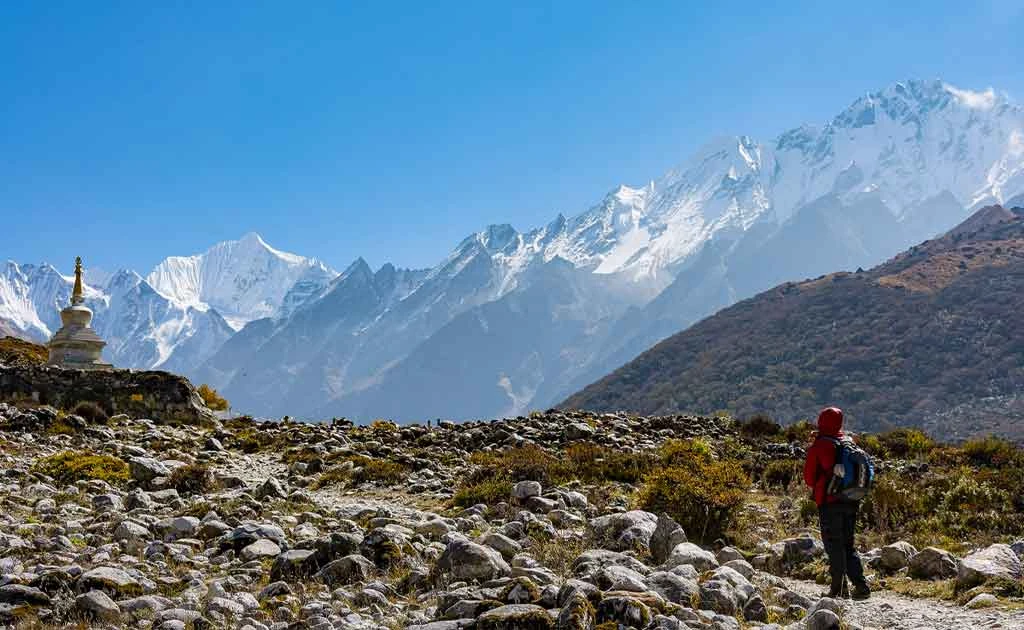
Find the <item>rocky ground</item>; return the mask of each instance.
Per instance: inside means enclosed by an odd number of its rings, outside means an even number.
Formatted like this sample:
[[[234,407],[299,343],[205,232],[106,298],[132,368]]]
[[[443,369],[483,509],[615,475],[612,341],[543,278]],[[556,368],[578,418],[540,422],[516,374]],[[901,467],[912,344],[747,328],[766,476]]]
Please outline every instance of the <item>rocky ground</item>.
[[[534,443],[553,449],[586,440],[620,451],[654,449],[668,437],[720,438],[731,431],[728,420],[712,418],[658,418],[552,413],[498,422],[424,427],[277,424],[227,421],[219,427],[166,426],[120,415],[104,423],[44,408],[24,411],[0,403],[0,624],[5,627],[268,628],[430,629],[639,628],[1024,628],[1020,603],[983,593],[991,579],[1020,580],[1024,542],[986,547],[964,557],[898,543],[865,554],[873,572],[955,580],[961,592],[979,591],[966,606],[933,599],[912,599],[879,589],[867,603],[819,598],[822,586],[790,577],[822,556],[821,543],[807,533],[758,542],[755,549],[695,545],[670,517],[631,508],[628,499],[580,482],[548,487],[530,479],[513,484],[504,500],[460,508],[452,499],[457,485],[474,466],[470,455]]]

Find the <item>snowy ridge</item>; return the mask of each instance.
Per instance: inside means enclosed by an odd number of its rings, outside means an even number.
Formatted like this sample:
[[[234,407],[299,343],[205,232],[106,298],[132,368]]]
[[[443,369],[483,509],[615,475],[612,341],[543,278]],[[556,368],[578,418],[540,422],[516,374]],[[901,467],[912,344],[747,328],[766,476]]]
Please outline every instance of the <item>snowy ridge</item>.
[[[327,284],[337,274],[318,261],[273,249],[258,234],[250,233],[239,240],[219,243],[202,254],[185,257],[170,257],[159,264],[146,278],[150,285],[162,294],[180,304],[200,310],[216,309],[236,330],[252,320],[276,315],[284,302],[284,298],[298,282]]]

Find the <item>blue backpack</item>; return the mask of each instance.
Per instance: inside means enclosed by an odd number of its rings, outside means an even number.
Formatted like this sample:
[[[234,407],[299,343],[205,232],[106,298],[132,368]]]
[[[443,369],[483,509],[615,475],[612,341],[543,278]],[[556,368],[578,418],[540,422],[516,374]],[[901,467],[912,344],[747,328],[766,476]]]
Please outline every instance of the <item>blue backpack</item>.
[[[827,494],[838,497],[842,500],[849,501],[858,501],[864,498],[872,486],[874,478],[874,469],[870,456],[848,437],[841,440],[831,436],[819,436],[834,443],[836,448],[836,463],[842,465],[844,474],[840,476],[834,474],[827,487]]]

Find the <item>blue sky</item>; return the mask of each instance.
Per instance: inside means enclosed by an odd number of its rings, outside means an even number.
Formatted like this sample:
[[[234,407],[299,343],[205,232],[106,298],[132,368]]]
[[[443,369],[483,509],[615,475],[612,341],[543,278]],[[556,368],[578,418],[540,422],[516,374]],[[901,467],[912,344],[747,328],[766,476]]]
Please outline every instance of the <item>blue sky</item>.
[[[649,2],[451,3],[233,2],[8,2],[0,8],[0,259],[55,262],[65,271],[76,252],[103,268],[130,267],[145,273],[165,255],[194,253],[254,229],[278,248],[319,257],[339,269],[361,254],[373,265],[431,266],[465,235],[490,223],[509,222],[521,230],[587,209],[618,183],[641,184],[658,176],[715,135],[745,133],[764,140],[795,124],[826,120],[862,94],[906,78],[939,78],[974,90],[992,86],[1022,101],[1024,0],[983,2],[790,2],[770,9],[764,2]]]

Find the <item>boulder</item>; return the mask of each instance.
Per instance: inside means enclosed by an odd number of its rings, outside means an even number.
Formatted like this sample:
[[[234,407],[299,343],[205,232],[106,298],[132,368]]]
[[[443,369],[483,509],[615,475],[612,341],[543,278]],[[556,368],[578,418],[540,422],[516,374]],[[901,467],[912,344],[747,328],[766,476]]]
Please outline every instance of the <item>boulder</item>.
[[[1002,578],[1015,581],[1022,577],[1022,569],[1021,560],[1007,544],[994,544],[982,550],[969,555],[963,558],[958,565],[956,582],[958,590],[965,590],[994,578]]]
[[[15,605],[46,606],[50,605],[50,597],[44,592],[36,588],[20,584],[13,583],[0,586],[0,603],[4,604]]]
[[[330,562],[314,575],[319,580],[328,586],[332,587],[366,581],[376,572],[376,567],[372,562],[360,555],[350,555]]]
[[[539,606],[528,604],[511,604],[489,610],[478,617],[476,623],[477,630],[546,630],[554,627],[554,621],[545,609]]]
[[[879,568],[886,572],[893,573],[907,567],[911,558],[917,553],[917,549],[909,543],[900,541],[886,546],[882,548],[879,557]]]
[[[657,526],[658,516],[649,512],[638,510],[606,515],[590,520],[590,527],[597,539],[606,543],[607,548],[617,551],[624,551],[640,549],[649,549],[651,539]]]
[[[667,514],[662,513],[657,516],[656,526],[649,542],[651,556],[654,563],[661,564],[666,560],[671,552],[678,544],[687,542],[686,534],[680,525]]]
[[[280,546],[268,539],[260,539],[241,549],[241,558],[245,561],[259,560],[267,558],[276,558],[281,552]]]
[[[690,565],[695,567],[699,571],[709,570],[718,567],[718,562],[713,554],[692,543],[686,542],[677,545],[669,555],[665,562],[665,566],[670,568],[680,565]]]
[[[91,590],[80,595],[74,601],[74,611],[86,619],[93,619],[105,623],[118,623],[121,618],[121,608],[105,592],[97,590]]]
[[[820,540],[805,535],[784,540],[771,546],[772,555],[781,568],[793,568],[803,566],[825,555],[824,546]]]
[[[821,609],[808,616],[806,622],[806,630],[842,630],[841,620],[838,615],[833,611],[826,609]]]
[[[131,596],[141,594],[142,586],[138,581],[123,570],[115,567],[100,566],[82,574],[78,581],[78,586],[81,591],[96,590],[102,590],[107,593],[122,596]]]
[[[153,458],[147,457],[132,457],[129,461],[129,469],[133,480],[141,484],[147,484],[157,478],[170,476],[171,470],[161,462]]]
[[[755,587],[744,577],[734,570],[727,567],[720,567],[713,572],[711,576],[700,585],[700,604],[701,608],[726,615],[733,616],[742,611],[749,598],[756,593]]]
[[[449,543],[437,563],[437,569],[441,572],[449,574],[456,580],[479,580],[483,581],[511,575],[511,568],[498,551],[485,546],[473,543],[463,538],[456,538]]]
[[[657,593],[667,601],[689,607],[694,597],[699,594],[700,588],[696,580],[686,578],[670,572],[660,571],[651,574],[646,577],[644,582],[648,590]]]
[[[277,556],[271,567],[270,582],[293,579],[300,579],[312,575],[317,569],[313,550],[295,549],[284,552]]]
[[[520,501],[524,501],[532,497],[540,496],[542,492],[542,487],[540,483],[535,481],[520,481],[513,486],[512,495],[514,498]]]
[[[933,547],[928,547],[913,555],[908,563],[909,575],[915,578],[929,580],[935,580],[951,578],[957,575],[957,558],[947,551]]]

